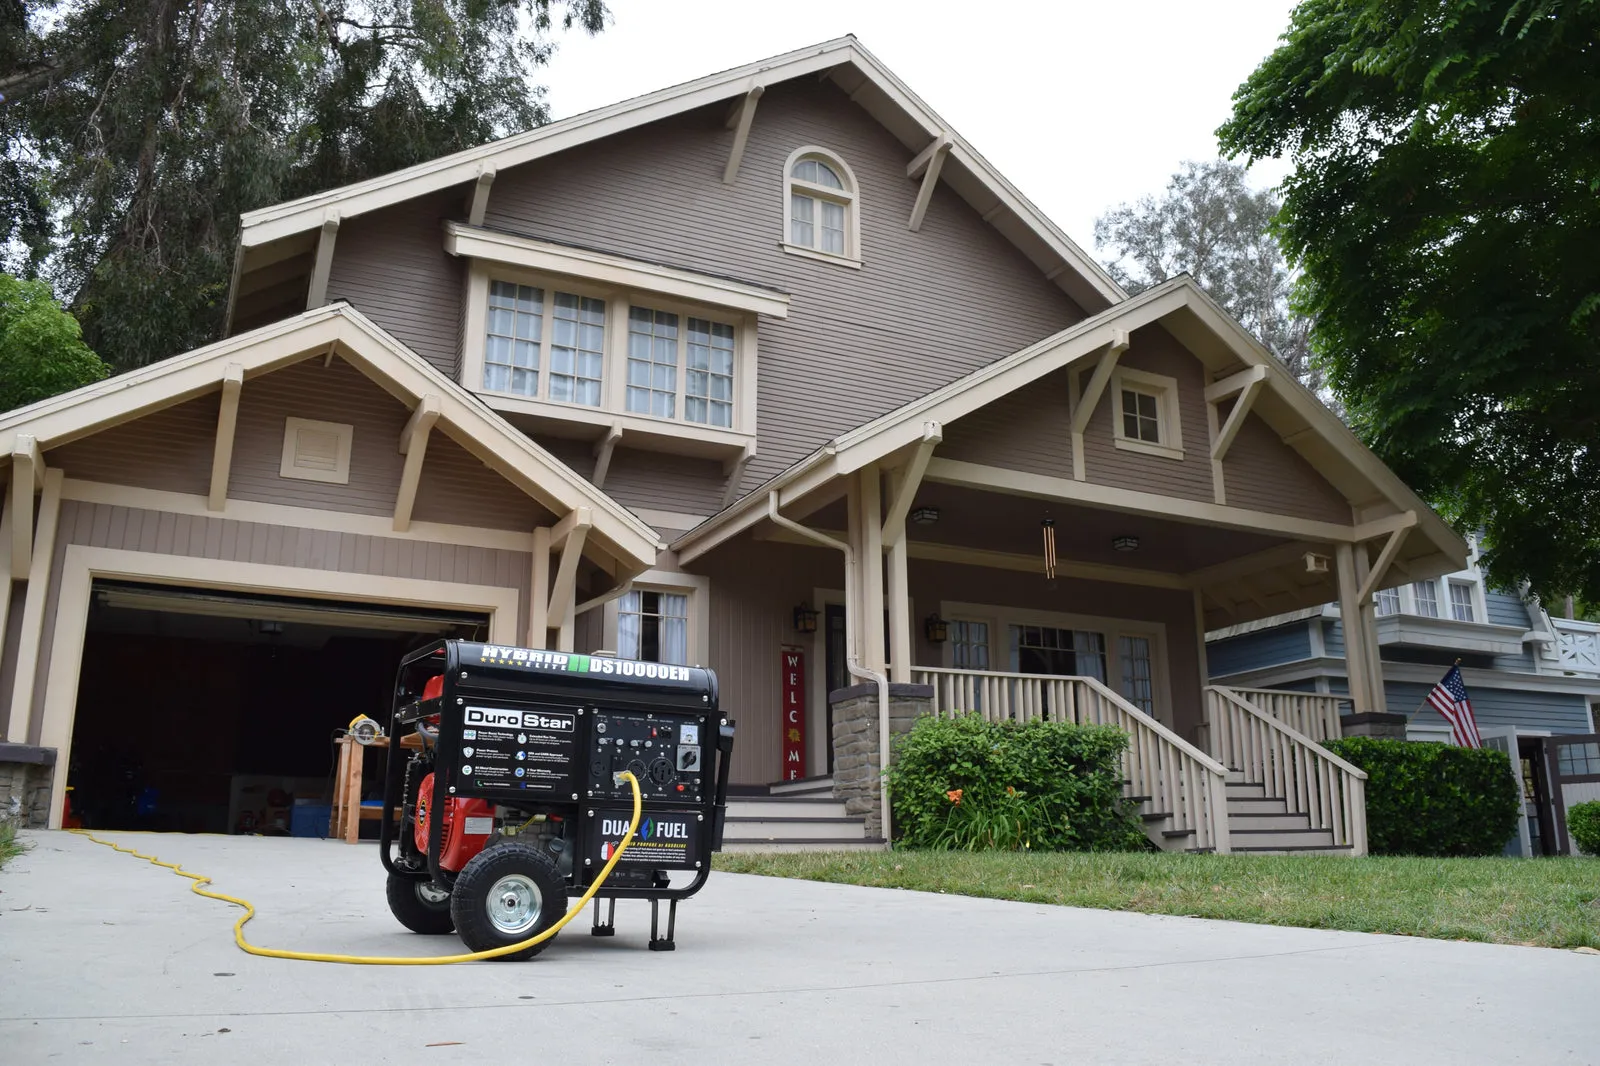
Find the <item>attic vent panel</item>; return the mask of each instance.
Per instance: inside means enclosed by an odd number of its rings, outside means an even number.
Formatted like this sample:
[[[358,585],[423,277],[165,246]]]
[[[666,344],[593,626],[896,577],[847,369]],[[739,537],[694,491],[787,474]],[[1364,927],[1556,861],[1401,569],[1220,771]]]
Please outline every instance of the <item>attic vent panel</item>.
[[[281,477],[341,484],[348,484],[353,429],[351,425],[289,417],[285,421],[285,434],[280,473]]]

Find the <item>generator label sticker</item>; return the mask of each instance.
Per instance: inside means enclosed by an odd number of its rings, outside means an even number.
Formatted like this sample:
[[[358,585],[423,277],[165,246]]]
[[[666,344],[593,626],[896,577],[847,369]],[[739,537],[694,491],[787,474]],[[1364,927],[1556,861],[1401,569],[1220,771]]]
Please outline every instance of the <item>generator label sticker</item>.
[[[463,740],[472,732],[471,745],[462,747],[463,775],[475,786],[527,792],[569,795],[574,790],[573,775],[576,756],[577,716],[557,710],[468,706],[464,712]]]
[[[624,676],[657,680],[690,681],[691,673],[688,667],[578,654],[572,654],[503,646],[482,645],[478,661],[495,665],[519,667],[534,670]]]
[[[623,853],[618,865],[638,865],[661,869],[692,869],[699,849],[701,823],[694,814],[646,812],[633,841]],[[595,815],[598,831],[594,852],[598,862],[609,860],[627,831],[631,813],[623,811],[600,811]]]

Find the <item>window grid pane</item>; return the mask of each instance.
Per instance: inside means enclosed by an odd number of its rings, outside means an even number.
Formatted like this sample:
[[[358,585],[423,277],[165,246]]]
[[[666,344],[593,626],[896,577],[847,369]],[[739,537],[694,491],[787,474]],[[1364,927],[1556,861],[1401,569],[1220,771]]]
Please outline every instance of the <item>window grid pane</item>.
[[[816,201],[809,197],[794,193],[791,197],[791,243],[809,248],[815,246],[814,218]]]
[[[488,304],[483,387],[488,390],[512,393],[532,397],[538,394],[539,348],[543,323],[544,291],[540,288],[499,281],[491,281]]]
[[[550,400],[600,406],[605,326],[605,301],[556,291],[554,298],[553,330],[550,353]]]
[[[633,306],[629,310],[628,379],[626,405],[629,412],[668,418],[676,417],[679,315]]]
[[[690,317],[687,321],[687,367],[685,387],[685,418],[690,421],[726,428],[732,428],[734,345],[734,329],[731,325]]]
[[[644,590],[633,590],[623,596],[619,604],[618,635],[618,653],[620,657],[687,666],[688,595]]]
[[[980,622],[953,620],[950,624],[953,666],[957,669],[989,670],[989,639],[987,623]]]
[[[1467,584],[1458,582],[1449,582],[1449,589],[1452,617],[1456,620],[1470,622],[1475,621],[1475,616],[1471,586]]]
[[[833,254],[843,255],[845,251],[844,229],[845,221],[845,209],[843,205],[821,200],[821,246],[823,251]]]
[[[791,174],[796,179],[836,189],[843,190],[842,181],[831,167],[817,160],[806,159],[796,164]]]
[[[1159,411],[1157,397],[1125,388],[1122,393],[1123,430],[1124,436],[1130,439],[1160,444]]]
[[[1581,776],[1600,775],[1600,743],[1594,742],[1572,744],[1565,744],[1558,746],[1558,755],[1559,771],[1562,776]]]
[[[1154,714],[1153,691],[1153,673],[1150,651],[1150,640],[1146,637],[1125,637],[1119,637],[1119,654],[1122,676],[1122,694],[1132,703],[1148,714]]]
[[[1418,582],[1413,584],[1413,592],[1417,607],[1417,613],[1422,616],[1435,618],[1439,617],[1439,607],[1436,584],[1432,582]]]
[[[1376,614],[1382,616],[1398,614],[1400,610],[1400,602],[1398,589],[1391,588],[1378,591],[1375,596]]]

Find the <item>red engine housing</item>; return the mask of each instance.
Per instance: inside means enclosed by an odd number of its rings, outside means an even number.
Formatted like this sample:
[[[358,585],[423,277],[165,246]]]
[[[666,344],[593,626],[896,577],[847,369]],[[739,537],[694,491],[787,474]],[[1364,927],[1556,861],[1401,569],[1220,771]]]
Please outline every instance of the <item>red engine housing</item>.
[[[452,798],[443,807],[443,841],[440,859],[441,868],[458,873],[464,865],[483,850],[492,831],[494,804],[481,798]],[[413,841],[420,852],[427,854],[435,788],[435,775],[430,773],[422,781],[417,803]],[[482,832],[468,832],[468,819],[487,819],[487,828],[480,823],[471,827]]]

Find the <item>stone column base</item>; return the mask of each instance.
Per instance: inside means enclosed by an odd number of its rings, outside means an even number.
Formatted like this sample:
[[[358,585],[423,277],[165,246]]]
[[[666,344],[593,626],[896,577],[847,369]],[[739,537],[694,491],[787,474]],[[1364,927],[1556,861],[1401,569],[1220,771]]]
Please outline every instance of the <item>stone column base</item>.
[[[28,828],[45,828],[48,824],[51,805],[51,785],[56,753],[55,749],[25,745],[0,743],[0,820],[14,820]]]
[[[835,690],[829,696],[833,725],[833,795],[844,802],[847,813],[852,816],[864,816],[866,836],[880,839],[883,835],[879,746],[878,690],[876,684],[863,684]],[[933,690],[931,686],[892,682],[889,686],[890,739],[909,732],[917,718],[932,713]]]
[[[1343,737],[1363,736],[1405,740],[1408,715],[1386,712],[1368,712],[1340,716]]]

